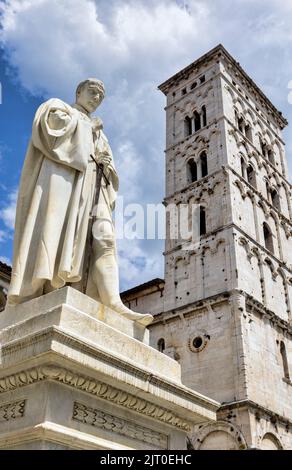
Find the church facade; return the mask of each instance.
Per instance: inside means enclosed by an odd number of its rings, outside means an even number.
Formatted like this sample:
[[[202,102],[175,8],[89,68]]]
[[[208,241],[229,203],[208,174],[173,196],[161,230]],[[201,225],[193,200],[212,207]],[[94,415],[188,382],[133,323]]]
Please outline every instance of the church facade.
[[[134,310],[153,313],[156,317],[150,328],[150,345],[179,362],[182,370],[182,382],[188,387],[221,403],[216,422],[195,426],[189,437],[189,447],[195,449],[292,449],[292,262],[291,187],[288,177],[285,147],[281,133],[287,122],[279,112],[223,46],[219,45],[158,87],[166,95],[166,145],[165,158],[166,192],[164,202],[166,209],[184,205],[191,209],[184,212],[187,224],[197,221],[195,242],[178,234],[173,238],[173,218],[167,217],[165,252],[165,279],[155,279],[122,293],[123,301]],[[9,268],[1,264],[0,285],[4,294],[9,278]],[[198,217],[193,218],[193,207]]]

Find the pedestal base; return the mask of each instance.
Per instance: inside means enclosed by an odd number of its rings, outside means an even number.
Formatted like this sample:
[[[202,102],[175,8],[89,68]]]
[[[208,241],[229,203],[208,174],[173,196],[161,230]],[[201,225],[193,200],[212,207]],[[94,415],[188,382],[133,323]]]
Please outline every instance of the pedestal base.
[[[15,307],[10,307],[0,314],[1,365],[0,370],[0,448],[11,449],[186,449],[186,434],[191,431],[193,424],[216,420],[216,411],[219,404],[183,386],[180,380],[180,367],[178,363],[148,346],[149,335],[146,329],[106,309],[96,302],[69,286]]]

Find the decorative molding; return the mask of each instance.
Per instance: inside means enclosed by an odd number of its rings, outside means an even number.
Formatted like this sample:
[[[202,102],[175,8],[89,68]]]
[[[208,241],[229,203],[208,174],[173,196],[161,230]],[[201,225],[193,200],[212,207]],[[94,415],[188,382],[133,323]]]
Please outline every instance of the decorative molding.
[[[213,187],[215,183],[213,183],[213,180],[216,176],[217,174],[218,179],[216,180],[216,184],[220,184],[222,182],[221,180],[221,176],[222,172],[227,175],[227,172],[225,172],[225,167],[221,167],[220,169],[212,172],[205,176],[206,177],[201,178],[195,182],[191,183],[182,189],[174,192],[168,196],[167,195],[164,199],[164,203],[168,204],[172,202],[176,197],[181,197],[182,194],[190,192],[193,194],[194,190],[198,187],[199,191],[203,191],[207,188],[212,186]]]
[[[34,383],[46,380],[49,380],[65,384],[74,388],[106,400],[119,406],[121,406],[151,418],[153,418],[169,425],[188,432],[191,428],[191,424],[168,409],[156,405],[142,398],[137,397],[124,391],[90,377],[53,365],[40,366],[5,377],[0,378],[0,393],[10,391]]]
[[[116,367],[120,370],[130,373],[144,380],[148,380],[151,373],[133,364],[126,362],[121,358],[115,356],[109,352],[104,351],[84,342],[82,339],[74,336],[68,332],[65,332],[54,326],[52,326],[38,331],[22,338],[14,340],[2,346],[1,352],[2,358],[19,351],[20,349],[30,347],[37,344],[42,341],[54,340],[59,341],[63,344],[71,346],[75,349],[91,356],[108,362],[109,358],[112,366]]]
[[[276,413],[270,409],[263,406],[251,400],[246,399],[225,403],[221,405],[218,411],[219,417],[223,411],[224,412],[236,409],[247,409],[251,410],[255,413],[260,413],[257,416],[259,419],[262,418],[267,420],[281,423],[286,426],[292,427],[292,420]]]
[[[266,438],[267,439],[272,443],[274,444],[278,451],[279,450],[284,450],[284,448],[278,435],[273,432],[268,431],[263,435],[259,435],[257,438],[258,448],[261,449],[262,449],[263,442]]]
[[[247,312],[251,312],[256,313],[261,317],[265,318],[269,320],[273,326],[277,327],[286,335],[292,336],[292,325],[290,322],[283,319],[277,316],[274,312],[270,310],[261,302],[260,302],[250,295],[243,292],[243,294],[246,298],[246,304]]]
[[[253,256],[256,256],[252,249],[251,245],[250,244],[246,238],[241,236],[240,238],[239,236],[239,245],[243,246],[246,252],[247,257],[250,262]]]
[[[280,224],[284,231],[287,239],[289,239],[292,234],[292,232],[289,228],[287,224],[288,223],[284,223],[286,222],[282,220]]]
[[[129,421],[102,411],[101,410],[92,408],[77,402],[74,402],[72,419],[77,421],[83,423],[111,432],[125,436],[148,443],[157,448],[166,449],[168,448],[168,436],[166,435],[140,425],[135,424]]]
[[[251,190],[254,195],[253,199],[258,201],[256,205],[260,206],[264,205],[263,209],[266,215],[269,216],[271,211],[276,214],[280,224],[285,223],[289,226],[292,226],[292,220],[286,216],[268,201],[263,195],[260,191],[253,186],[251,184],[229,165],[225,167],[236,176],[236,180],[233,181],[233,184],[239,186],[238,183],[239,181],[241,184],[241,190],[244,195],[249,195],[248,190]],[[292,228],[290,234],[292,236]],[[290,197],[287,197],[288,202]],[[255,199],[257,195],[258,199]],[[269,181],[265,178],[267,182]]]
[[[238,187],[239,190],[242,198],[243,198],[244,200],[247,195],[247,193],[245,191],[244,184],[238,179],[233,182],[234,186]]]
[[[10,403],[5,404],[0,406],[0,423],[23,417],[24,416],[26,400],[20,400],[22,401],[18,401]]]

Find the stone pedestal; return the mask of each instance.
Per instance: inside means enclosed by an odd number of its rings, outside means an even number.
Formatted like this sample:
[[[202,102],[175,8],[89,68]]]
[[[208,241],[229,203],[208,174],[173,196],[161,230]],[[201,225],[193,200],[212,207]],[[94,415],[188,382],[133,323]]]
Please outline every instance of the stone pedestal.
[[[1,365],[0,370],[0,449],[186,449],[186,434],[191,431],[193,424],[215,420],[218,404],[183,386],[180,379],[180,366],[176,361],[150,347],[148,330],[116,314],[74,289],[67,287],[12,308],[8,307],[0,316]]]

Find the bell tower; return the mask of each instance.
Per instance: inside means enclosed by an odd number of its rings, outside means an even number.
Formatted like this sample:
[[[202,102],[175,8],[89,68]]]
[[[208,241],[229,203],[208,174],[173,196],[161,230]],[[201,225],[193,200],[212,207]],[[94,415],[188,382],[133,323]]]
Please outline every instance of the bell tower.
[[[166,186],[165,203],[167,215],[165,266],[164,306],[151,329],[153,347],[163,344],[164,351],[180,361],[184,384],[222,403],[217,423],[195,428],[192,437],[192,446],[197,449],[237,449],[252,448],[271,449],[292,449],[292,263],[291,186],[288,180],[285,148],[281,132],[288,122],[223,46],[219,45],[158,87],[166,95]],[[191,236],[183,236],[181,226],[192,227]]]

